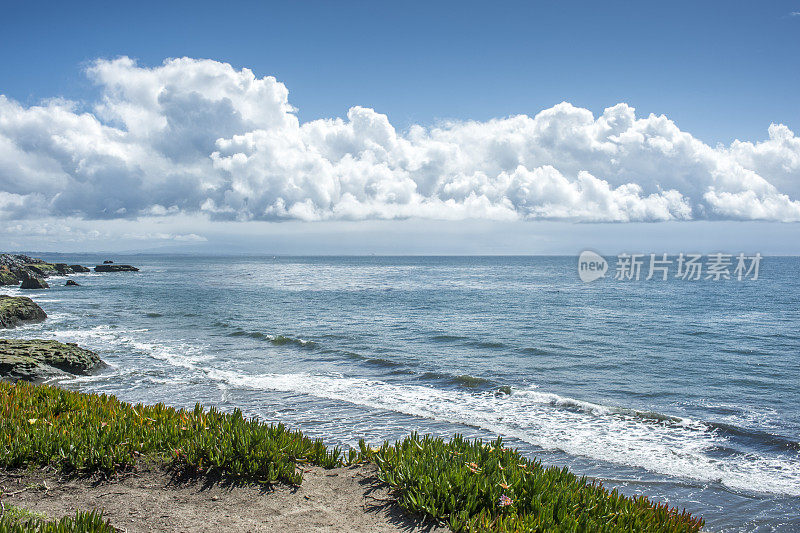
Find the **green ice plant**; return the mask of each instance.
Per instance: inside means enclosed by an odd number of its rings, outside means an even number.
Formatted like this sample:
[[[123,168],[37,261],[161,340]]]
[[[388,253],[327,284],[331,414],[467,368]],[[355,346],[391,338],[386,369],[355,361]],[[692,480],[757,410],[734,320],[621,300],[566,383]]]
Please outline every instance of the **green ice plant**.
[[[374,449],[360,442],[362,456],[376,463],[380,469],[379,478],[394,488],[399,504],[406,510],[422,514],[447,525],[454,531],[614,532],[618,531],[673,532],[695,532],[701,529],[703,521],[684,512],[651,502],[643,497],[628,497],[606,489],[599,483],[574,475],[565,468],[545,467],[538,461],[526,458],[516,450],[505,447],[501,438],[487,444],[479,440],[468,440],[457,434],[451,441],[413,434],[403,440]]]
[[[0,467],[7,469],[32,466],[52,466],[67,474],[113,476],[134,469],[143,458],[156,459],[178,474],[246,482],[301,484],[303,468],[308,464],[330,468],[362,462],[375,463],[379,478],[391,487],[395,498],[404,510],[448,526],[454,531],[545,532],[636,531],[674,533],[700,531],[703,520],[641,497],[629,497],[573,474],[565,468],[547,467],[505,446],[502,439],[487,443],[456,436],[451,441],[414,434],[395,443],[372,449],[362,440],[359,450],[350,449],[347,454],[279,424],[268,424],[235,411],[227,414],[212,408],[177,409],[161,405],[126,404],[112,396],[80,393],[45,385],[0,383]]]
[[[77,511],[74,516],[69,516],[56,520],[49,520],[41,516],[14,507],[6,506],[4,511],[0,518],[0,533],[112,533],[116,531],[107,520],[103,519],[102,513],[95,511]]]
[[[15,385],[0,382],[0,467],[11,468],[32,465],[54,465],[65,473],[111,475],[133,469],[139,457],[146,456],[166,461],[172,469],[182,474],[216,476],[234,480],[245,480],[257,482],[300,484],[303,464],[333,467],[342,463],[341,451],[337,448],[328,450],[321,441],[308,438],[298,431],[290,431],[282,424],[270,425],[242,415],[241,411],[223,413],[213,408],[205,410],[199,405],[192,410],[176,409],[159,404],[150,406],[125,404],[112,396],[79,393],[48,386],[38,386],[20,382]]]

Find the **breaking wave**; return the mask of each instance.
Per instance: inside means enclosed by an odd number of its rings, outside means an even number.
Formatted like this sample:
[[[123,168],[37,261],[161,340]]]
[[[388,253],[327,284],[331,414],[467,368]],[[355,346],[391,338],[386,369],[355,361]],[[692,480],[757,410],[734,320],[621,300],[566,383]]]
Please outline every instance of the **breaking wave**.
[[[711,483],[720,483],[730,489],[745,492],[751,491],[800,496],[800,462],[797,453],[739,452],[736,440],[703,423],[684,418],[601,405],[529,389],[513,391],[512,395],[442,389],[417,385],[397,385],[375,380],[303,373],[246,375],[220,370],[208,370],[208,376],[237,387],[299,393],[446,422],[473,426],[515,438],[546,450],[559,450],[570,454],[648,470],[655,473]],[[716,452],[723,445],[735,452],[720,458]]]

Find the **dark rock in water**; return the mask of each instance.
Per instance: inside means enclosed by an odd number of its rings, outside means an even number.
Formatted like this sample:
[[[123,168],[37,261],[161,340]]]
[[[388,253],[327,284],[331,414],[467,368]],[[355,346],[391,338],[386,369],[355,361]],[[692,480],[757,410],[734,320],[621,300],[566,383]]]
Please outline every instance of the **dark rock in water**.
[[[13,297],[5,295],[0,295],[0,328],[13,328],[22,323],[40,322],[46,319],[47,315],[37,304],[27,297]]]
[[[102,264],[112,264],[115,262],[111,260],[106,260],[102,262],[104,263]]]
[[[68,265],[64,263],[55,263],[54,265],[56,272],[60,275],[66,275],[74,273],[74,270]]]
[[[139,269],[130,265],[115,265],[106,264],[102,265],[98,265],[94,268],[95,272],[111,272],[134,271],[138,271]]]
[[[512,394],[512,390],[510,386],[505,385],[498,388],[495,393],[495,396],[500,397],[501,397],[505,395],[510,395]]]
[[[71,279],[68,279],[65,284],[65,286],[79,286],[80,284]]]
[[[92,351],[81,348],[72,343],[64,344],[56,341],[35,339],[31,340],[20,340],[0,339],[0,379],[14,381],[22,380],[35,382],[75,374],[88,374],[104,365],[98,355]]]
[[[82,266],[83,265],[70,265],[70,268],[76,273],[81,273],[90,272],[91,270],[90,268]]]
[[[18,285],[20,281],[19,277],[15,273],[11,271],[6,267],[0,267],[0,286],[9,285]]]
[[[20,287],[22,289],[41,289],[50,288],[46,281],[42,278],[31,273],[23,270],[22,272],[23,274],[22,283]]]

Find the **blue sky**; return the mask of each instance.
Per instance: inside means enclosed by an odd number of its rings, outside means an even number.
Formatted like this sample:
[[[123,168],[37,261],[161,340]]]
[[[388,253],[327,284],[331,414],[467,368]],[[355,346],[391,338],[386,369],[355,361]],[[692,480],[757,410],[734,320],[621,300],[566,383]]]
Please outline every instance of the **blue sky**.
[[[660,246],[668,251],[708,248],[800,254],[800,27],[800,0],[766,2],[163,2],[3,2],[0,23],[0,224],[0,248],[34,250],[176,250],[287,253],[571,253],[590,246],[606,253]]]
[[[565,100],[598,113],[617,102],[628,102],[641,114],[667,114],[678,126],[710,144],[763,137],[770,122],[783,122],[796,131],[800,126],[800,67],[800,15],[800,1],[663,2],[295,2],[64,2],[4,2],[0,24],[0,88],[3,93],[28,104],[57,95],[79,100],[92,98],[96,91],[80,70],[93,59],[129,55],[152,67],[167,57],[209,58],[253,69],[257,75],[274,75],[288,86],[301,120],[344,115],[352,104],[373,107],[400,127],[450,118],[482,120],[521,113],[531,114]]]

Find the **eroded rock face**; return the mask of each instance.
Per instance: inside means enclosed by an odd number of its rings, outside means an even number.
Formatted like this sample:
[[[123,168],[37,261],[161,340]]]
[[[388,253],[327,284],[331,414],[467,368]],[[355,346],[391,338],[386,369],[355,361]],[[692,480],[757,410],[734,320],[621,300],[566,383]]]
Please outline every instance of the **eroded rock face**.
[[[0,379],[15,381],[22,380],[35,382],[75,374],[85,375],[92,371],[104,366],[98,355],[92,351],[81,348],[71,342],[66,344],[55,341],[35,339],[29,340],[22,340],[0,339]]]
[[[21,289],[41,289],[50,288],[46,281],[42,278],[35,275],[27,271],[22,271],[23,276],[22,279]]]
[[[138,271],[139,269],[130,265],[105,264],[103,265],[98,265],[94,267],[95,272],[111,272],[134,271]]]
[[[56,272],[54,265],[44,263],[40,264],[34,265],[33,264],[23,266],[24,270],[20,271],[24,273],[26,272],[30,275],[31,273],[36,276],[45,277],[52,274],[55,274]]]
[[[0,270],[0,286],[11,285],[18,285],[20,281],[16,274],[5,267],[1,267]]]
[[[80,265],[69,265],[73,272],[78,273],[84,273],[89,272],[92,270],[90,268]]]
[[[4,295],[0,295],[0,328],[13,328],[20,324],[44,321],[48,317],[41,307],[40,307],[28,297],[13,297]]]

